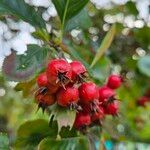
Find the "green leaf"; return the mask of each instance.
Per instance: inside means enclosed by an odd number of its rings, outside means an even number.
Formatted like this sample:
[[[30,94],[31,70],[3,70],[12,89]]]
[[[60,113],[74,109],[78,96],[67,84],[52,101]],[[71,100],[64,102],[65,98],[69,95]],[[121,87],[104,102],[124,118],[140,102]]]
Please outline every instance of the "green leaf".
[[[144,26],[144,27],[139,29],[135,28],[133,31],[134,35],[134,38],[139,42],[142,47],[143,48],[144,48],[146,49],[144,50],[149,49],[150,37],[150,27],[146,26]]]
[[[16,55],[16,52],[12,51],[11,55],[7,56],[4,61],[3,66],[2,68],[3,72],[8,79],[8,80],[19,81],[24,81],[29,80],[38,72],[39,72],[42,66],[45,61],[47,55],[48,49],[48,48],[37,46],[39,45],[32,44],[30,45],[28,45],[27,48],[26,54],[20,55]]]
[[[143,73],[143,74],[148,76],[149,78],[150,76],[150,56],[149,55],[142,57],[138,62],[138,67],[141,73]]]
[[[128,1],[125,6],[129,12],[129,13],[134,15],[137,16],[138,15],[138,11],[136,7],[136,3],[131,1]]]
[[[54,105],[52,108],[51,112],[50,119],[53,118],[54,122],[56,120],[58,124],[58,133],[60,132],[62,127],[68,127],[69,125],[70,129],[71,129],[75,120],[76,112],[74,110],[70,110],[59,106],[58,105]]]
[[[74,16],[79,13],[88,2],[90,0],[52,0],[52,1],[54,4],[60,18],[61,22],[64,22],[65,25],[65,21],[66,22]]]
[[[104,58],[100,58],[102,59],[100,60],[96,63],[92,69],[93,76],[91,76],[98,80],[103,81],[105,81],[107,76],[110,74],[111,64],[110,60],[106,57],[102,57]]]
[[[6,134],[2,133],[0,133],[0,149],[3,150],[9,150],[10,149],[9,146],[9,140]]]
[[[36,79],[33,79],[33,80],[26,82],[21,82],[16,85],[15,88],[16,91],[22,91],[23,93],[23,97],[25,98],[30,97],[28,96],[33,94],[35,89]]]
[[[22,70],[18,70],[18,65],[19,65],[17,57],[19,57],[18,54],[17,56],[15,51],[12,51],[12,52],[9,56],[5,57],[2,67],[2,71],[3,75],[8,79],[6,80],[17,81],[24,81],[28,79],[33,76],[34,72],[35,74],[35,70],[34,66],[30,66],[27,68]]]
[[[43,20],[41,15],[36,11],[35,11],[34,7],[31,6],[25,3],[24,0],[0,0],[0,14],[8,14],[16,16],[16,17],[25,21],[36,27],[45,28],[46,28],[46,26],[44,20]]]
[[[48,126],[48,122],[47,121],[42,119],[37,119],[39,120],[29,121],[28,121],[22,125],[20,127],[18,130],[17,135],[17,139],[15,143],[14,148],[20,150],[18,149],[30,150],[28,149],[33,150],[35,150],[36,147],[40,141],[46,137],[50,136],[52,138],[56,138],[57,132],[57,125],[55,124],[51,124],[51,126]]]
[[[112,26],[104,38],[95,56],[90,67],[92,68],[96,63],[103,55],[110,46],[114,38],[116,32],[116,28],[115,24],[113,25]]]
[[[33,65],[33,61],[35,64],[41,64],[46,57],[47,56],[48,48],[37,46],[39,45],[33,44],[31,44],[27,46],[27,50],[25,55],[20,55],[19,57],[20,63],[20,67],[24,66],[22,67],[24,68],[29,65]]]
[[[79,135],[77,133],[79,132],[74,128],[71,129],[71,131],[69,126],[67,127],[62,127],[60,133],[59,131],[59,135],[61,138],[65,138],[76,137]]]
[[[83,9],[81,12],[72,18],[66,23],[65,30],[68,31],[69,31],[76,28],[87,29],[92,25],[92,22],[90,18],[86,9]]]
[[[50,138],[46,138],[40,142],[39,147],[38,145],[38,150],[61,150],[59,149],[64,150],[86,150],[90,149],[88,147],[88,140],[84,137],[77,137],[73,138],[68,138],[64,139],[66,138],[59,140],[55,140]]]
[[[38,39],[40,39],[44,41],[49,42],[50,40],[50,35],[44,30],[38,29],[40,30],[36,30],[36,31],[32,33],[32,36]]]

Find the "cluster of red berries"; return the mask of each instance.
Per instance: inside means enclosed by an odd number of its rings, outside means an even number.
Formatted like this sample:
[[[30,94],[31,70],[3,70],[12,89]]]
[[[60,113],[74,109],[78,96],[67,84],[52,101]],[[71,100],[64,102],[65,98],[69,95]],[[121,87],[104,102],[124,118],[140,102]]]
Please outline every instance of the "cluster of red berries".
[[[88,126],[94,123],[100,123],[104,118],[107,114],[115,116],[118,112],[119,103],[115,96],[115,90],[121,86],[122,82],[122,78],[118,75],[110,75],[106,83],[103,87],[99,87],[94,83],[90,81],[86,82],[87,71],[85,67],[82,63],[78,61],[74,61],[70,63],[63,59],[54,59],[49,62],[45,72],[39,75],[37,79],[37,83],[39,88],[36,93],[35,96],[36,101],[43,110],[52,104],[56,103],[62,107],[66,107],[67,108],[76,110],[77,114],[76,113],[76,118],[74,123],[74,127],[78,129]]]

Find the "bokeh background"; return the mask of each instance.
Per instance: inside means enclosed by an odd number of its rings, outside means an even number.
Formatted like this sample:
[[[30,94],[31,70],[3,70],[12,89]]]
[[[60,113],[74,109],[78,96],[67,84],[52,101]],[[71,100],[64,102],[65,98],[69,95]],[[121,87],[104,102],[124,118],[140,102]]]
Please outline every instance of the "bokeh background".
[[[150,97],[150,0],[91,0],[91,2],[87,5],[86,10],[88,14],[83,21],[78,21],[79,26],[70,26],[64,42],[67,43],[72,51],[77,50],[79,56],[87,62],[91,62],[94,55],[106,33],[110,28],[111,24],[116,23],[117,29],[117,33],[113,42],[109,49],[99,63],[94,67],[94,78],[98,85],[99,84],[104,83],[107,77],[111,73],[123,73],[127,80],[122,88],[118,90],[119,99],[121,99],[120,117],[116,118],[107,118],[104,124],[104,129],[103,134],[107,149],[110,150],[114,148],[121,150],[130,150],[135,149],[142,150],[146,150],[150,149],[150,103],[145,107],[137,106],[137,100],[146,93]],[[24,88],[24,94],[16,88],[14,88],[18,83],[13,81],[8,81],[6,76],[2,74],[2,68],[4,59],[14,50],[20,55],[26,52],[28,44],[36,44],[40,45],[43,43],[32,34],[35,30],[35,28],[29,24],[21,20],[14,18],[11,16],[0,16],[0,132],[7,132],[9,136],[11,143],[15,140],[18,127],[27,120],[31,120],[39,118],[44,118],[48,119],[48,116],[43,115],[41,111],[36,112],[37,108],[36,104],[34,102],[33,93],[29,91],[30,85]],[[56,10],[55,10],[54,6],[50,0],[25,0],[25,2],[40,10],[43,18],[46,22],[46,26],[49,33],[58,32],[59,26],[59,22]],[[79,57],[74,54],[77,59]]]

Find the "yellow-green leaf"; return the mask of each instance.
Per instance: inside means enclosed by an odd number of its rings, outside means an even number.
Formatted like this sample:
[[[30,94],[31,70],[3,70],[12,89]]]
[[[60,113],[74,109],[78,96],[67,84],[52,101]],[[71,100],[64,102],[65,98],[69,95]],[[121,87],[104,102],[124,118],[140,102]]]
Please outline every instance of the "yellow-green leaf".
[[[95,56],[90,67],[92,68],[96,63],[103,55],[110,46],[114,38],[116,32],[116,28],[115,24],[113,25],[112,26],[104,38]]]

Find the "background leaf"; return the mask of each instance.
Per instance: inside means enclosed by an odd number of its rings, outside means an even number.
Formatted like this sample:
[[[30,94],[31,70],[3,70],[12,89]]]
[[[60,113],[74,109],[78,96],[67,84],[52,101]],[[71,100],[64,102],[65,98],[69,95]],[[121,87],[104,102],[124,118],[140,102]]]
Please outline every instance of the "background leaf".
[[[138,67],[141,73],[142,72],[145,76],[146,74],[149,78],[150,76],[150,56],[147,55],[147,56],[142,57],[138,62]]]
[[[112,26],[104,38],[95,56],[90,67],[92,68],[96,63],[102,56],[105,52],[110,46],[112,42],[116,31],[116,27],[115,24],[113,25]]]
[[[34,91],[35,89],[36,79],[33,79],[33,80],[26,82],[21,82],[16,85],[15,88],[16,91],[22,91],[23,93],[23,97],[26,98],[30,96],[28,95],[34,95],[32,94],[36,91]]]
[[[69,20],[66,25],[65,28],[66,31],[69,31],[75,28],[88,29],[92,24],[92,22],[90,18],[86,9],[83,9],[81,12]]]
[[[105,81],[107,76],[109,76],[111,67],[111,63],[109,59],[106,57],[102,57],[104,58],[100,58],[102,59],[100,60],[96,63],[92,69],[92,73],[94,78],[100,81]]]
[[[88,140],[84,137],[77,137],[73,138],[68,138],[64,139],[66,138],[60,140],[56,140],[48,138],[46,138],[40,142],[39,146],[38,147],[39,150],[59,150],[61,147],[61,150],[88,150]]]
[[[43,20],[41,15],[36,11],[35,11],[34,7],[31,6],[25,3],[24,0],[0,0],[0,14],[8,14],[18,17],[18,18],[23,20],[27,22],[36,27],[45,28],[46,28],[45,21]]]
[[[29,121],[28,121],[22,125],[20,127],[18,130],[17,135],[17,139],[15,145],[14,144],[15,149],[21,149],[23,148],[25,150],[30,150],[28,149],[32,150],[35,149],[39,142],[44,138],[50,136],[52,138],[56,138],[57,132],[57,125],[55,124],[51,124],[51,126],[48,126],[48,121],[41,119],[37,119],[39,120]]]
[[[32,33],[32,36],[38,39],[48,42],[50,41],[50,37],[49,32],[48,34],[45,30],[39,29],[40,30],[36,30],[36,31]]]
[[[90,0],[52,0],[52,1],[54,4],[58,14],[60,18],[60,19],[62,23],[64,18],[65,20],[65,22],[66,22],[74,16],[78,14],[88,2]],[[68,7],[67,5],[68,2]],[[65,18],[64,17],[65,14]]]
[[[36,73],[40,71],[45,60],[47,55],[48,49],[44,47],[40,47],[40,46],[33,44],[31,44],[27,46],[27,49],[26,54],[20,55],[16,55],[16,52],[12,51],[11,55],[7,56],[4,61],[3,64],[2,70],[5,75],[8,79],[8,80],[19,81],[23,81],[30,80]]]
[[[75,120],[76,113],[75,111],[64,108],[57,105],[54,105],[52,108],[50,118],[54,117],[53,118],[54,122],[56,120],[58,124],[58,133],[59,133],[62,127],[68,127],[69,125],[70,129],[71,129]]]
[[[3,150],[9,150],[9,140],[6,134],[2,133],[0,133],[0,149]]]
[[[138,15],[138,11],[134,2],[130,1],[128,1],[125,6],[126,6],[126,9],[132,14],[136,16]]]

